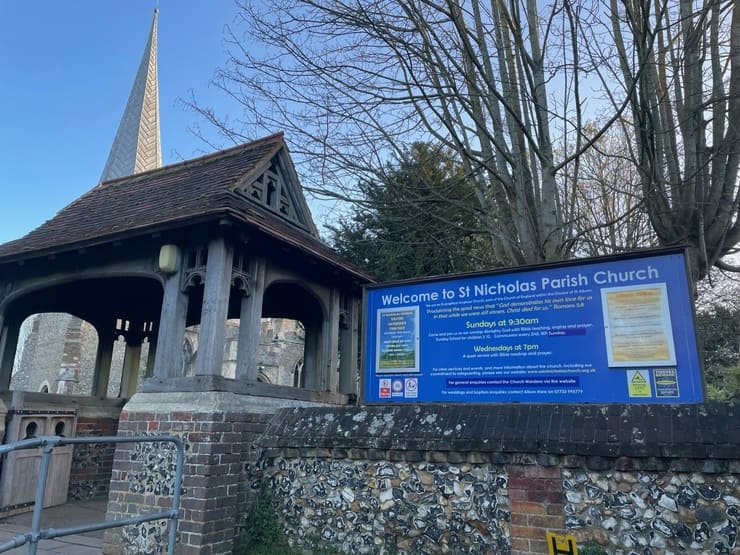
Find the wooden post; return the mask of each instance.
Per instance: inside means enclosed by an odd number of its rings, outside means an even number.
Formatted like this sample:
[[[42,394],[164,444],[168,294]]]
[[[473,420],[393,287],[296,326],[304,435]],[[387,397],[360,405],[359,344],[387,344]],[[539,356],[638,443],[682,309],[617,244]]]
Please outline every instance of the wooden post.
[[[236,379],[257,380],[257,368],[261,325],[261,321],[265,282],[265,261],[261,258],[252,258],[249,265],[249,273],[251,288],[249,295],[244,297],[241,304],[237,359]]]
[[[202,307],[199,343],[195,372],[196,375],[221,375],[225,337],[225,329],[228,309],[232,271],[233,251],[226,243],[223,238],[217,238],[209,242],[203,303]]]
[[[320,377],[320,389],[323,391],[336,391],[338,386],[339,379],[338,372],[339,327],[340,313],[340,293],[335,289],[331,289],[329,293],[329,301],[327,309],[327,313],[322,326],[322,352],[321,356],[322,366],[322,371]]]
[[[358,330],[359,310],[359,301],[353,297],[349,297],[346,303],[346,310],[340,331],[340,352],[339,393],[352,394],[357,393],[358,362],[359,336]]]
[[[0,391],[9,391],[12,373],[19,335],[22,322],[15,318],[9,318],[7,314],[0,314]]]
[[[107,392],[109,384],[113,350],[116,337],[110,333],[115,326],[110,325],[105,331],[96,328],[98,332],[98,345],[95,364],[93,383],[93,396],[99,399],[103,399],[107,397]]]
[[[156,343],[157,347],[154,362],[153,376],[157,378],[165,378],[177,376],[181,366],[182,350],[185,332],[188,303],[188,295],[181,291],[181,279],[182,269],[168,277],[165,283],[163,301],[157,338]]]

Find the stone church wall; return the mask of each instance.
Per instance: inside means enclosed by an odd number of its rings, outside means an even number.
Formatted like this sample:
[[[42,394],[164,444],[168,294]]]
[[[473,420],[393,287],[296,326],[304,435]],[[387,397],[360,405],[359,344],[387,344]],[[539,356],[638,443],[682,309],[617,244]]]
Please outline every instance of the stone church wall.
[[[293,320],[277,318],[266,318],[261,321],[257,380],[262,382],[271,384],[292,386],[298,383],[303,366],[305,332],[300,322]],[[239,320],[228,320],[226,326],[222,376],[233,379],[236,374],[236,366],[238,347]],[[199,326],[191,326],[186,329],[185,342],[183,350],[183,368],[180,373],[186,376],[193,375],[198,349]]]
[[[91,325],[68,314],[58,313],[45,313],[31,316],[24,322],[21,332],[21,343],[11,382],[11,389],[16,390],[40,392],[46,386],[48,393],[61,393],[75,395],[90,395],[98,341],[97,333]]]

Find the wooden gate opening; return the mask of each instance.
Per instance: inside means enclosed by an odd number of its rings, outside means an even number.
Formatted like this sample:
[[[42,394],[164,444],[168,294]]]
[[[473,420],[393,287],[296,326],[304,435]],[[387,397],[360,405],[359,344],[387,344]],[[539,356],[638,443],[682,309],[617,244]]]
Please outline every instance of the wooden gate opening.
[[[8,418],[5,443],[11,443],[25,439],[30,439],[46,436],[70,437],[75,434],[77,411],[74,404],[61,402],[53,406],[46,404],[40,405],[26,401],[22,392],[14,392]],[[33,510],[34,506],[35,492],[39,477],[43,448],[37,447],[12,451],[6,454],[0,470],[0,513],[5,516]],[[48,477],[43,506],[48,507],[66,503],[68,492],[73,452],[73,445],[64,445],[55,449],[50,460]]]

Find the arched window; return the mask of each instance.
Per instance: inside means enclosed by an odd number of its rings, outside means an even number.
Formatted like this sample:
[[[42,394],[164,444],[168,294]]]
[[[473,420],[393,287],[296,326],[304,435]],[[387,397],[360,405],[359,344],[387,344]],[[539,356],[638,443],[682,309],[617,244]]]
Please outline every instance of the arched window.
[[[273,378],[271,383],[319,390],[322,379],[320,375],[325,366],[321,361],[321,337],[323,332],[324,310],[321,303],[313,293],[300,283],[289,281],[275,282],[266,288],[263,299],[261,342],[261,359],[266,367],[272,366],[277,371],[277,379]]]
[[[293,369],[293,374],[294,386],[298,387],[302,382],[303,371],[304,367],[304,362],[302,358],[296,362]]]

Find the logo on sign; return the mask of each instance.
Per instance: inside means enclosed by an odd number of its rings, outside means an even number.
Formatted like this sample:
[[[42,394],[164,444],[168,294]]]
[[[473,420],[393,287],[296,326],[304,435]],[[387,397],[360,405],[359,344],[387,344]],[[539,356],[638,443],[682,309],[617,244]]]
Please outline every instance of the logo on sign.
[[[403,395],[404,385],[402,379],[393,379],[392,382],[392,397],[400,397]]]
[[[664,369],[655,369],[653,373],[656,397],[671,397],[675,398],[679,397],[679,388],[676,368],[666,368]]]
[[[386,378],[379,380],[379,398],[391,398],[391,380]]]
[[[418,378],[405,378],[405,392],[404,396],[407,398],[418,398]]]

